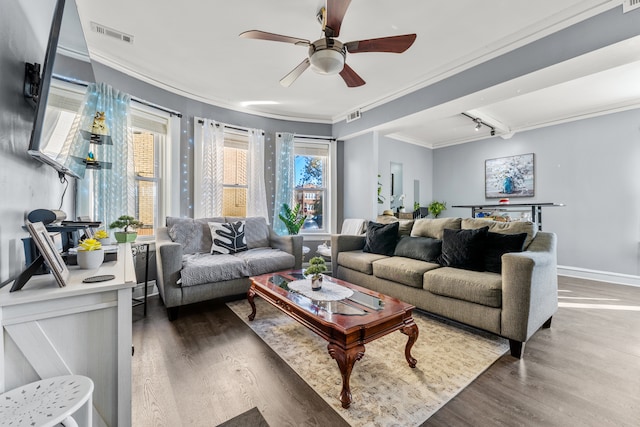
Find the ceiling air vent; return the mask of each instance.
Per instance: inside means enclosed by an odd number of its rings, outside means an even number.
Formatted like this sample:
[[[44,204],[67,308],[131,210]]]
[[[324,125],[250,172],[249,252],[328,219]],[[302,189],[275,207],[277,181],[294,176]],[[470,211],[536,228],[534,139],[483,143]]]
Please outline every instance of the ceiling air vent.
[[[359,109],[348,114],[346,120],[347,123],[354,121],[360,118],[361,118],[361,112]]]
[[[623,5],[623,13],[626,13],[632,10],[636,9],[640,7],[640,0],[624,0]]]
[[[91,28],[94,32],[110,37],[118,39],[127,43],[132,44],[133,42],[133,36],[105,26],[91,21]]]

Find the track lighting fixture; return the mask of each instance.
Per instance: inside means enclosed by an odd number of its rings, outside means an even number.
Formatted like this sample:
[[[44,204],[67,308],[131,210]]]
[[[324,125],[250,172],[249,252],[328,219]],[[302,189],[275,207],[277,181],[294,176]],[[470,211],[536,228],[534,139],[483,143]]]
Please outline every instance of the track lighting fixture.
[[[494,127],[482,121],[482,119],[478,117],[474,117],[468,114],[463,112],[462,115],[472,120],[475,124],[474,130],[477,132],[480,131],[483,126],[487,127],[490,131],[490,136],[495,136],[496,132]]]

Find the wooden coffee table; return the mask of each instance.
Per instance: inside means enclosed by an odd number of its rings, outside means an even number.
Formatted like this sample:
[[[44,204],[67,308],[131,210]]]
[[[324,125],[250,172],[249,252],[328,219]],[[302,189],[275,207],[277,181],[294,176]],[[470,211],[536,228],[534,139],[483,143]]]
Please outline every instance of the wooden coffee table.
[[[253,320],[256,315],[255,296],[256,294],[329,342],[328,351],[332,358],[336,360],[342,376],[342,389],[340,395],[342,407],[348,408],[352,401],[349,381],[354,364],[364,356],[365,344],[397,330],[409,337],[405,348],[405,357],[410,367],[415,368],[417,361],[410,354],[411,349],[418,337],[419,331],[412,317],[412,311],[415,307],[399,300],[367,289],[345,281],[325,276],[324,286],[329,282],[352,290],[354,295],[338,301],[318,301],[288,288],[288,283],[301,278],[300,271],[284,271],[251,277],[251,286],[246,296],[252,308],[249,320]]]

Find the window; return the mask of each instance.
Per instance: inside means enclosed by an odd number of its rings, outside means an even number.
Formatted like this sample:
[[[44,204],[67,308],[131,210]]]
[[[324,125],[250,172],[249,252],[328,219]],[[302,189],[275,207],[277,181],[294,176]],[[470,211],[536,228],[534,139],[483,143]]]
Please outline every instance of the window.
[[[159,190],[160,179],[159,172],[159,142],[160,136],[148,131],[144,131],[136,130],[133,137],[136,210],[136,218],[145,225],[137,230],[139,235],[155,235],[155,230],[158,224]]]
[[[223,194],[223,203],[222,216],[246,216],[248,183],[247,181],[248,139],[246,135],[229,131],[225,131],[224,138],[224,157]]]
[[[330,200],[328,196],[328,192],[330,177],[330,142],[312,142],[295,140],[294,147],[295,188],[294,193],[296,202],[300,203],[307,218],[304,222],[301,233],[330,233],[330,228],[328,219],[330,212]]]

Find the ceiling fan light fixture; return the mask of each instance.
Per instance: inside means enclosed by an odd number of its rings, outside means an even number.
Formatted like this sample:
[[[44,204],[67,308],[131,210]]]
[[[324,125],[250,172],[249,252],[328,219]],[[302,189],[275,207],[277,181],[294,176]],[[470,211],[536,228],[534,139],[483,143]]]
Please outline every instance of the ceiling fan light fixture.
[[[340,72],[343,68],[345,59],[344,54],[336,50],[330,49],[321,50],[315,51],[310,57],[311,68],[316,72],[320,74],[332,75]]]

